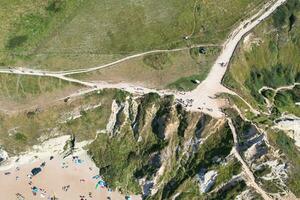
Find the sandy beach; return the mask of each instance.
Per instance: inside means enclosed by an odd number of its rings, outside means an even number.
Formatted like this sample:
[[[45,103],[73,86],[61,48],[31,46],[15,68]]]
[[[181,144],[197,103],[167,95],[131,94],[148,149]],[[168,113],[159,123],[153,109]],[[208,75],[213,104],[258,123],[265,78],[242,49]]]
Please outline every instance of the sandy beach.
[[[84,150],[80,150],[64,159],[63,158],[62,154],[56,154],[52,156],[39,158],[35,159],[33,162],[23,163],[16,162],[7,169],[0,171],[0,185],[1,199],[9,200],[22,199],[36,200],[37,199],[45,199],[49,200],[55,196],[57,199],[68,200],[94,199],[101,200],[113,199],[114,200],[121,200],[126,199],[125,195],[112,191],[107,187],[100,187],[96,188],[97,183],[102,180],[99,174],[99,170]],[[37,174],[31,177],[31,170],[35,168],[41,168],[42,170]],[[135,200],[142,199],[138,196],[130,195],[130,199]],[[38,191],[35,194],[34,191]]]

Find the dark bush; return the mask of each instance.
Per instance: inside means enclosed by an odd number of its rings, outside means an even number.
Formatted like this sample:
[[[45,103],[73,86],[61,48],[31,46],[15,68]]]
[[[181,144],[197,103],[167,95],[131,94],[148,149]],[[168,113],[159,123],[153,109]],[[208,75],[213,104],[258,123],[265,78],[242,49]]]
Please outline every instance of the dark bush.
[[[22,35],[20,36],[16,36],[10,39],[9,40],[7,45],[6,46],[7,48],[12,49],[19,47],[27,41],[28,37],[26,35]]]

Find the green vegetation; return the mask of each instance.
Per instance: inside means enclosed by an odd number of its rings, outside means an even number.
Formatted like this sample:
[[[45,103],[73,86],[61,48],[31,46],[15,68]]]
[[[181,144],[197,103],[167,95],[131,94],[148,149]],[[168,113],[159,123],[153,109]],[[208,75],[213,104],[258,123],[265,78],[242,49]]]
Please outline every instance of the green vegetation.
[[[115,134],[110,134],[104,133],[98,134],[97,138],[88,148],[91,155],[100,169],[100,173],[112,188],[117,188],[124,193],[137,193],[141,192],[138,183],[138,179],[145,178],[152,181],[156,173],[163,163],[168,165],[163,174],[159,177],[158,182],[162,185],[156,195],[147,197],[147,199],[168,199],[178,191],[183,191],[181,196],[186,198],[198,196],[199,190],[197,186],[195,177],[199,172],[200,169],[213,169],[217,168],[220,173],[218,184],[230,179],[231,176],[239,173],[240,167],[238,163],[234,161],[219,169],[219,165],[212,160],[217,156],[223,160],[230,153],[233,143],[232,135],[229,127],[225,124],[220,124],[218,129],[212,131],[210,127],[214,127],[216,122],[205,116],[201,116],[199,123],[199,115],[186,112],[179,106],[173,109],[173,96],[167,96],[161,99],[157,94],[149,94],[138,100],[140,101],[137,111],[137,118],[130,117],[130,110],[128,119],[123,121],[119,124],[120,130]],[[187,146],[187,141],[193,141],[195,137],[200,137],[195,135],[196,129],[201,129],[201,136],[208,136],[204,144]],[[170,155],[161,160],[162,152],[171,151]],[[182,148],[188,148],[188,151],[194,151],[189,155],[185,154]],[[172,124],[179,124],[171,130]],[[194,187],[190,187],[192,183]]]
[[[16,36],[10,39],[8,42],[7,46],[9,49],[13,49],[19,46],[20,46],[28,39],[26,35],[25,37],[24,35],[22,36]]]
[[[167,49],[202,43],[218,43],[222,41],[237,22],[246,17],[252,11],[260,6],[265,0],[242,0],[230,0],[226,2],[213,2],[189,0],[184,2],[180,0],[168,0],[159,3],[148,0],[142,2],[115,0],[107,1],[89,0],[85,1],[75,0],[51,0],[36,2],[32,0],[16,1],[3,0],[0,12],[1,25],[0,40],[2,52],[0,54],[0,62],[5,65],[17,62],[49,69],[74,68],[84,67],[110,61],[131,54],[156,49]]]
[[[228,187],[217,192],[212,193],[208,195],[204,194],[200,194],[199,189],[196,182],[192,179],[188,179],[188,180],[184,182],[184,184],[180,187],[180,191],[182,191],[178,197],[177,198],[181,200],[214,200],[225,199],[229,200],[233,199],[239,194],[247,188],[247,187],[244,181],[238,182],[234,184],[230,187]],[[256,199],[262,199],[258,195]]]
[[[162,190],[158,192],[155,196],[154,196],[149,199],[167,199],[174,195],[181,185],[185,183],[185,181],[193,177],[198,173],[200,169],[206,169],[214,166],[212,158],[216,156],[223,158],[227,156],[230,152],[233,144],[233,139],[229,127],[225,126],[221,127],[218,131],[209,133],[211,134],[207,139],[204,144],[200,145],[199,149],[187,160],[185,165],[175,165],[175,169],[169,172],[171,174],[165,174],[165,177],[168,178],[168,181],[164,180],[164,185]]]
[[[138,117],[135,129],[132,129],[131,124],[125,121],[121,122],[121,128],[119,133],[112,137],[108,134],[98,134],[97,138],[89,147],[89,152],[93,157],[97,165],[100,169],[100,173],[110,185],[113,188],[119,188],[124,193],[132,192],[137,194],[141,192],[140,188],[137,181],[137,178],[141,178],[145,176],[149,179],[155,173],[160,165],[159,151],[164,148],[167,143],[155,134],[150,131],[151,129],[142,130],[142,129],[146,122],[145,113],[151,105],[160,104],[164,104],[164,101],[168,101],[168,98],[160,100],[158,99],[156,94],[149,94],[142,99],[138,109]],[[137,143],[138,134],[142,137],[144,141]]]
[[[298,28],[299,22],[298,20],[294,20],[292,25],[289,25],[291,16],[295,17],[300,16],[300,1],[290,0],[286,4],[278,9],[273,16],[261,24],[250,34],[248,44],[242,44],[235,53],[230,70],[226,74],[223,81],[226,86],[234,90],[246,99],[253,106],[263,110],[265,109],[265,104],[262,96],[258,91],[261,87],[266,86],[271,87],[275,89],[281,86],[291,85],[296,82],[299,82],[300,72],[300,61],[298,55],[300,52],[299,37],[300,29]],[[289,106],[291,102],[285,98],[284,102],[285,106]],[[272,93],[264,93],[264,96],[271,97]],[[278,111],[283,111],[283,109],[278,108]],[[293,109],[287,109],[290,111]]]
[[[228,182],[233,176],[239,174],[241,171],[241,165],[237,160],[233,160],[231,161],[225,165],[223,165],[218,168],[217,167],[218,173],[218,175],[215,183],[213,187],[214,188],[215,188],[221,184],[224,183]]]
[[[165,137],[166,126],[171,122],[173,113],[171,107],[172,109],[174,98],[173,96],[167,96],[167,97],[163,99],[163,100],[160,104],[159,108],[155,114],[155,116],[151,124],[152,132],[158,137],[162,139]]]
[[[108,134],[99,134],[97,138],[89,148],[92,155],[97,165],[100,169],[100,173],[110,185],[110,187],[115,188],[121,188],[122,192],[126,193],[130,191],[137,194],[141,192],[137,182],[132,175],[138,163],[136,163],[141,161],[141,159],[137,154],[136,156],[137,145],[133,136],[130,132],[123,130],[122,131],[122,135],[119,135],[118,138],[110,138]]]
[[[266,175],[270,173],[271,173],[271,168],[269,166],[265,165],[262,166],[262,167],[254,172],[254,175],[257,177],[261,177]]]
[[[190,91],[194,89],[199,85],[193,81],[197,80],[201,81],[204,80],[209,72],[209,69],[206,69],[208,70],[203,73],[205,74],[198,75],[194,75],[187,77],[185,77],[181,78],[174,82],[170,84],[169,85],[168,87],[172,89],[175,89],[181,91]]]
[[[300,116],[300,112],[299,105],[296,105],[297,102],[300,102],[300,86],[296,86],[291,90],[286,90],[278,92],[274,98],[274,104],[276,108],[278,108],[280,113],[286,112],[291,113],[297,116]]]
[[[226,94],[224,93],[218,96],[221,98],[224,98],[229,100],[230,105],[236,105],[244,116],[248,119],[251,120],[257,117],[254,113],[252,113],[248,105],[241,99],[238,96],[234,95]],[[236,112],[231,110],[233,109],[226,109],[228,108],[224,109],[225,112],[231,115],[233,113],[235,113]],[[233,116],[236,117],[236,115]]]
[[[156,94],[151,93],[137,99],[138,106],[136,111],[129,93],[118,90],[102,90],[65,103],[61,102],[50,108],[34,108],[12,115],[0,115],[0,145],[13,156],[56,134],[68,134],[74,136],[68,145],[73,146],[73,142],[97,138],[87,147],[102,175],[111,187],[119,189],[123,193],[142,193],[137,179],[153,180],[160,167],[165,166],[157,180],[158,190],[156,194],[146,199],[170,199],[174,194],[179,193],[178,199],[232,199],[246,189],[246,184],[242,181],[208,195],[200,194],[196,177],[200,170],[217,170],[218,174],[214,189],[241,172],[241,165],[235,160],[231,160],[225,165],[220,165],[215,158],[219,158],[223,161],[230,153],[234,144],[231,131],[227,124],[199,113],[191,113],[174,106],[174,97],[168,96],[161,98]],[[105,0],[49,0],[37,3],[32,0],[17,1],[13,0],[11,4],[3,2],[4,9],[0,9],[0,18],[5,26],[0,25],[0,65],[32,65],[49,70],[82,68],[91,65],[104,63],[136,53],[157,49],[170,49],[204,43],[220,43],[225,39],[228,33],[237,22],[244,19],[248,13],[265,0],[229,0],[225,2],[188,0],[166,0],[158,3],[150,0],[139,1]],[[234,56],[232,65],[224,79],[225,84],[236,91],[255,107],[266,111],[264,101],[258,91],[262,86],[276,87],[292,84],[300,80],[299,38],[299,3],[295,0],[289,0],[287,4],[278,10],[274,16],[255,29],[252,37],[259,38],[250,48],[241,45],[238,50],[239,54]],[[197,85],[191,82],[197,80],[202,81],[208,74],[212,62],[219,53],[220,47],[202,47],[173,52],[154,53],[120,63],[113,67],[75,76],[88,80],[99,79],[103,80],[141,82],[154,87],[169,88],[185,91],[194,89]],[[77,86],[55,78],[11,75],[0,75],[0,99],[17,101],[28,100],[41,95]],[[235,96],[231,99],[247,113],[247,118],[264,125],[270,125],[275,115],[279,116],[282,112],[299,113],[294,103],[299,101],[299,86],[292,90],[285,90],[275,94],[268,90],[263,92],[264,97],[274,100],[273,116],[255,116],[246,110],[247,106]],[[272,130],[268,136],[271,142],[284,153],[292,165],[288,186],[296,195],[300,195],[300,160],[299,153],[292,140],[283,133]],[[111,104],[114,99],[118,105],[123,105],[124,101],[129,101],[129,117],[123,109],[117,115],[117,132],[107,134],[105,130],[111,111]],[[235,114],[229,113],[233,116],[240,143],[247,142],[244,133],[252,128],[250,122],[245,122]],[[266,167],[254,172],[257,178],[269,173],[270,169]],[[276,191],[276,183],[263,182],[267,191]],[[199,138],[206,138],[200,145]],[[16,14],[10,14],[11,10],[16,10]]]
[[[266,180],[262,179],[260,180],[262,185],[264,185],[261,187],[263,187],[265,191],[272,193],[278,193],[283,192],[282,190],[274,180]]]
[[[118,90],[102,90],[104,91],[91,93],[67,103],[63,103],[53,106],[49,109],[35,109],[11,116],[1,115],[0,120],[1,125],[0,130],[1,135],[0,144],[12,155],[25,151],[33,145],[40,143],[41,138],[45,139],[53,137],[54,133],[68,134],[75,137],[68,143],[69,147],[73,146],[75,140],[79,141],[98,138],[87,148],[100,169],[100,173],[112,188],[117,188],[124,193],[140,193],[141,189],[136,180],[146,176],[146,180],[152,180],[162,162],[170,162],[170,166],[159,180],[162,185],[158,193],[163,198],[175,194],[176,190],[184,189],[182,196],[189,197],[200,194],[197,186],[195,176],[202,168],[211,169],[220,166],[212,160],[217,156],[223,159],[229,154],[233,144],[231,132],[227,125],[219,125],[218,129],[212,131],[211,127],[215,127],[216,121],[207,116],[201,116],[199,122],[199,114],[185,112],[182,108],[173,108],[173,96],[168,96],[161,99],[157,94],[151,93],[137,100],[139,104],[137,112],[137,119],[129,110],[129,117],[119,121],[119,133],[111,134],[101,132],[107,125],[110,114],[112,100],[116,99],[120,105],[126,99],[130,102],[128,94]],[[209,137],[204,143],[198,146],[189,146],[190,150],[197,148],[189,157],[182,150],[174,152],[175,147],[180,146],[181,150],[185,146],[187,141],[199,136],[195,136],[196,129],[201,129],[201,135]],[[229,179],[231,175],[238,173],[239,167],[237,163],[233,162],[219,169],[220,173],[218,184]],[[166,127],[173,123],[182,124],[174,129],[172,133],[167,138],[160,135],[160,125],[154,123],[158,120]],[[161,161],[162,152],[168,151],[172,148],[171,155]],[[99,104],[98,108],[87,109]],[[78,114],[82,115],[75,118],[71,117]],[[188,186],[193,183],[193,187]]]
[[[178,190],[181,191],[180,195],[175,199],[186,200],[202,200],[206,199],[205,195],[201,194],[199,188],[198,183],[195,179],[191,178],[189,178],[180,186]]]
[[[147,55],[143,57],[143,62],[147,65],[153,68],[153,69],[160,70],[165,68],[167,64],[168,65],[169,65],[171,61],[167,53],[157,53],[153,54]]]
[[[94,139],[98,130],[105,129],[108,119],[110,115],[112,99],[116,96],[119,90],[105,90],[98,93],[91,93],[82,98],[74,100],[70,103],[66,104],[63,102],[53,105],[49,108],[35,108],[27,109],[26,111],[10,115],[0,114],[0,144],[11,156],[27,150],[34,145],[40,143],[40,138],[46,139],[53,137],[53,134],[74,135],[76,141]],[[73,112],[77,110],[81,110],[92,105],[97,105],[101,103],[101,106],[90,110],[84,111],[85,114],[76,119],[68,118],[71,117]]]
[[[191,58],[197,62],[201,67],[199,71],[198,72],[194,72],[193,75],[189,76],[182,76],[178,79],[168,85],[167,87],[171,89],[175,89],[181,91],[188,91],[192,90],[196,88],[198,84],[195,83],[195,80],[201,81],[205,79],[209,72],[214,60],[216,59],[216,55],[218,55],[220,50],[219,48],[205,48],[201,47],[201,48],[191,48],[189,53],[190,53]],[[205,54],[203,56],[199,51],[201,50],[199,49],[205,50]],[[207,58],[207,61],[203,60]],[[211,58],[209,57],[213,58],[215,59],[209,59]]]
[[[118,104],[119,103],[124,102],[129,95],[130,97],[130,93],[127,92],[122,90],[118,90],[115,95],[114,98]]]
[[[275,93],[276,92],[270,89],[264,89],[266,90],[262,90],[261,93],[264,97],[270,100],[272,100],[274,97]]]
[[[290,31],[295,22],[295,15],[297,11],[298,13],[300,6],[299,1],[295,0],[288,0],[286,4],[277,9],[277,10],[272,17],[275,28],[280,29],[287,25],[288,23],[288,30]]]
[[[5,49],[0,56],[1,61],[5,64],[9,64],[19,60],[28,61],[32,60],[32,56],[37,56],[36,50],[50,37],[54,30],[61,27],[63,24],[67,23],[72,14],[80,5],[80,1],[74,0],[69,1],[63,0],[49,0],[36,3],[30,0],[26,0],[21,2],[17,1],[6,3],[4,1],[4,9],[0,10],[0,15],[4,20],[4,26],[8,24],[9,29],[3,29],[0,33],[0,40],[5,45],[0,47]],[[18,10],[19,14],[18,18],[11,13],[11,10]],[[3,16],[7,17],[5,20]]]
[[[258,70],[257,68],[253,68],[250,74],[250,76],[245,82],[247,88],[249,88],[251,94],[259,103],[263,103],[262,95],[258,93],[259,89],[265,86],[276,88],[280,86],[288,85],[292,85],[296,80],[295,80],[297,72],[292,66],[284,66],[280,64],[273,66],[269,69],[262,69]]]
[[[239,194],[246,189],[247,184],[243,181],[241,181],[239,182],[228,188],[227,187],[225,191],[221,191],[212,194],[211,199],[217,199],[228,200],[233,199]]]
[[[3,147],[10,155],[14,155],[27,150],[35,144],[39,143],[38,138],[43,135],[46,139],[49,134],[49,130],[47,131],[48,128],[54,128],[55,124],[58,114],[54,110],[52,111],[39,113],[35,112],[34,116],[28,117],[27,113],[21,113],[15,116],[11,116],[1,115],[0,120],[1,125],[0,128],[0,143]]]
[[[66,3],[65,1],[59,0],[51,0],[53,1],[48,1],[48,5],[46,6],[46,10],[53,13],[56,13],[62,10],[62,8],[63,10]]]
[[[167,0],[160,4],[152,1],[136,2],[127,2],[118,0],[114,0],[109,2],[100,2],[91,0],[86,3],[80,12],[64,31],[60,33],[59,38],[66,38],[65,33],[69,31],[73,32],[74,28],[79,25],[79,22],[92,17],[99,20],[98,25],[91,27],[91,22],[88,21],[84,24],[80,24],[80,31],[76,37],[83,37],[88,31],[104,36],[98,39],[100,43],[96,47],[90,46],[91,49],[103,46],[101,52],[117,54],[125,54],[135,51],[144,51],[148,49],[175,47],[185,42],[183,37],[192,33],[192,43],[198,43],[220,41],[226,37],[225,30],[229,30],[245,13],[263,1],[250,2],[246,0],[242,1],[232,0],[221,5],[214,2],[207,2],[190,0],[183,4],[180,0],[171,1]],[[216,8],[216,4],[224,10],[221,14]],[[196,20],[195,33],[192,32],[193,28],[194,20]],[[109,29],[103,29],[105,25]],[[211,19],[207,20],[208,14]],[[220,15],[213,15],[217,12]],[[67,46],[72,47],[73,43]],[[88,12],[86,12],[91,10],[95,12]],[[214,26],[211,25],[214,21]]]
[[[11,50],[11,49],[15,49],[20,48],[23,46],[29,45],[33,45],[33,44],[37,39],[38,41],[38,37],[33,37],[36,36],[41,36],[45,30],[48,24],[47,19],[43,18],[43,16],[35,14],[29,14],[21,18],[19,24],[16,26],[19,28],[16,28],[15,33],[9,33],[11,34],[10,38],[6,47]]]
[[[135,120],[135,124],[133,130],[136,139],[138,137],[140,133],[143,129],[147,119],[147,112],[149,108],[151,108],[152,105],[157,105],[155,104],[159,103],[160,97],[158,94],[154,93],[151,93],[144,95],[138,107],[136,120],[134,117],[131,117],[131,120]]]
[[[66,133],[74,134],[77,140],[94,139],[97,131],[105,129],[111,112],[111,106],[113,99],[119,100],[115,98],[121,96],[123,97],[127,94],[120,90],[104,90],[99,93],[92,93],[84,96],[84,99],[79,103],[83,104],[78,108],[82,108],[80,110],[81,117],[76,119],[68,120],[67,122],[60,125],[61,130]],[[100,105],[99,107],[89,110],[84,111],[84,107],[90,104],[95,105]],[[68,118],[68,115],[64,116]]]
[[[26,142],[27,138],[26,135],[23,134],[19,132],[18,132],[16,133],[15,134],[15,140],[23,142]]]

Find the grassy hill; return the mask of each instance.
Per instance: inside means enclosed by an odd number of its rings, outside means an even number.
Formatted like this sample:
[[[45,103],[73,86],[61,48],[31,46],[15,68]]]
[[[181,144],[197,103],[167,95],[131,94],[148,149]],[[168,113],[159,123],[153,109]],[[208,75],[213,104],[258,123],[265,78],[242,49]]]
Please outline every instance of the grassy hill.
[[[166,49],[201,43],[219,43],[225,38],[234,25],[244,18],[253,10],[259,6],[265,0],[232,0],[220,1],[194,0],[172,0],[158,1],[148,0],[144,1],[128,0],[88,0],[84,1],[76,0],[55,0],[39,1],[25,0],[21,1],[17,0],[10,1],[6,0],[1,0],[0,17],[1,21],[0,30],[0,65],[17,64],[26,64],[49,69],[66,69],[82,67],[103,63],[128,55],[153,49]]]

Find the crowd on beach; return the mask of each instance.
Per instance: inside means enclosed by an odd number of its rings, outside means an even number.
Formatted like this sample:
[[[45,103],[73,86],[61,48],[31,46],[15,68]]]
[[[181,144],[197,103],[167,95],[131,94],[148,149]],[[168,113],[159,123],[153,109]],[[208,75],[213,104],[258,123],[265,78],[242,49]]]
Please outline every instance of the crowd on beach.
[[[28,188],[31,192],[34,197],[38,197],[38,199],[56,200],[63,199],[67,198],[62,198],[57,195],[56,196],[54,191],[49,191],[45,188],[39,187],[35,182],[35,178],[39,176],[43,173],[43,170],[47,168],[47,162],[51,162],[55,158],[52,155],[48,161],[43,161],[42,163],[28,171],[27,176],[21,178],[26,178],[26,182],[28,183]],[[91,191],[85,194],[79,194],[78,197],[79,200],[88,200],[93,199],[94,195],[93,192],[98,190],[106,190],[108,195],[106,197],[107,200],[111,200],[113,196],[109,195],[113,192],[112,190],[99,174],[95,174],[92,176],[87,178],[91,179],[95,184],[96,182],[95,188],[91,188]],[[85,161],[78,156],[72,156],[71,163],[66,161],[62,160],[60,164],[61,164],[60,168],[68,170],[70,164],[77,165],[84,165]],[[65,193],[71,192],[70,191],[73,184],[61,185],[61,190]],[[20,192],[15,193],[17,200],[24,200],[29,198],[25,198],[25,195]],[[12,170],[6,171],[4,175],[9,176],[13,176]],[[83,178],[78,179],[79,184],[84,184],[87,180]],[[15,177],[15,181],[20,181],[21,177],[17,175]],[[15,171],[20,171],[22,167],[20,166],[14,168]],[[130,196],[125,196],[124,200],[131,200]],[[91,174],[95,173],[91,167],[89,167]],[[59,180],[58,178],[57,184],[59,184]],[[64,197],[68,197],[67,193]]]

